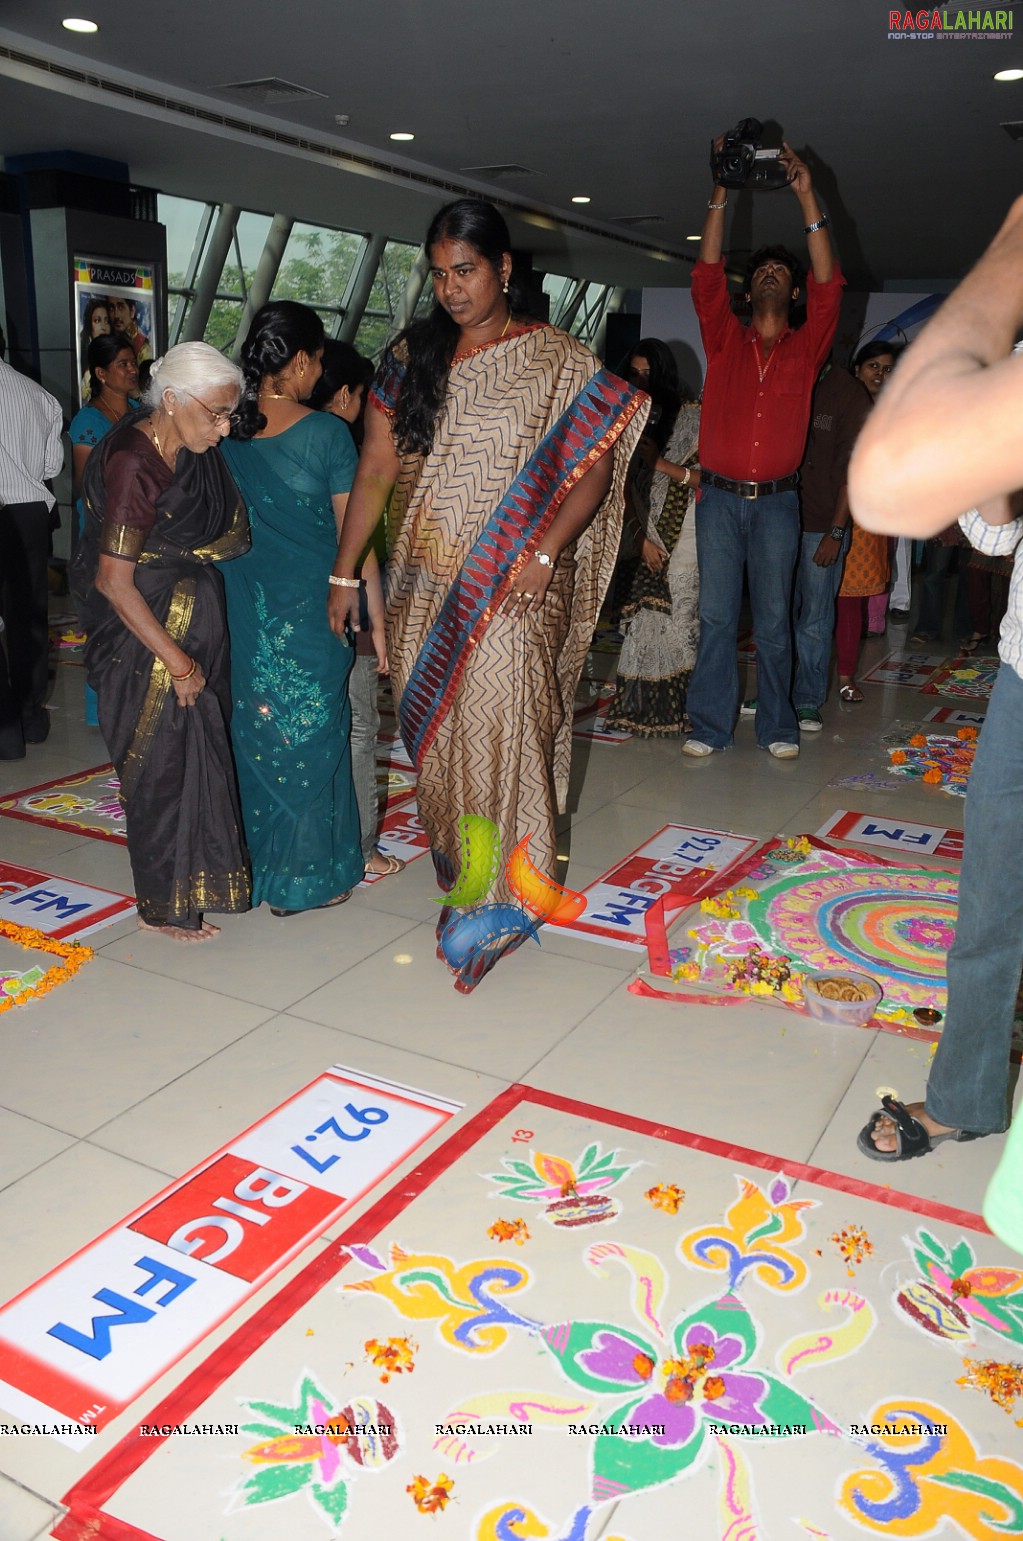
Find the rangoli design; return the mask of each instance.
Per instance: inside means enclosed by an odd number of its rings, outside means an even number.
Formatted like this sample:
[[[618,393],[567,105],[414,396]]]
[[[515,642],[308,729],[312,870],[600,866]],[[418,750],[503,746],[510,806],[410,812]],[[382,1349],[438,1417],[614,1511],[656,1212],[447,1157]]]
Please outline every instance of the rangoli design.
[[[684,1532],[705,1541],[749,1541],[791,1533],[831,1541],[1023,1538],[1023,1465],[1003,1360],[1018,1359],[1023,1325],[1023,1272],[981,1227],[918,1216],[908,1236],[899,1194],[851,1190],[838,1178],[656,1126],[522,1102],[470,1142],[449,1141],[456,1153],[404,1206],[386,1196],[379,1222],[364,1217],[322,1256],[266,1306],[270,1336],[245,1331],[235,1360],[194,1385],[194,1400],[161,1416],[240,1425],[222,1441],[166,1441],[119,1484],[91,1473],[85,1490],[112,1492],[106,1508],[133,1541],[132,1517],[172,1511],[196,1541],[327,1541],[331,1537],[443,1535],[475,1541],[637,1541]],[[497,1252],[482,1239],[499,1198],[539,1219],[569,1181],[581,1196],[614,1196],[614,1226],[535,1225],[531,1242]],[[654,1177],[677,1179],[681,1208],[655,1208],[646,1197]],[[854,1239],[856,1275],[851,1282],[837,1238]],[[940,1293],[945,1314],[923,1323]],[[285,1301],[297,1283],[299,1302],[289,1318]]]
[[[905,868],[817,845],[804,856],[783,845],[769,849],[751,870],[744,871],[740,888],[756,890],[752,899],[733,889],[732,914],[700,919],[688,934],[700,981],[724,982],[730,960],[747,955],[753,947],[788,958],[794,975],[816,970],[855,969],[876,978],[884,993],[876,1015],[885,1020],[908,1023],[917,1007],[933,1007],[944,1013],[946,998],[945,959],[957,919],[957,876],[940,870]]]

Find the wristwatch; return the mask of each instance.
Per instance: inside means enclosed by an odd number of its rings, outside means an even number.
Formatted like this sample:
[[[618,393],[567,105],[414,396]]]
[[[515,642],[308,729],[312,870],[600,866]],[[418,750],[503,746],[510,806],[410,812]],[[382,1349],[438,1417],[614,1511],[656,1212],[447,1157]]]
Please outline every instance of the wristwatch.
[[[543,552],[538,551],[534,554],[536,559],[543,567],[552,568],[555,564],[555,559],[548,554]]]
[[[830,531],[830,537],[838,541],[842,541],[846,535],[847,526],[833,526]]]

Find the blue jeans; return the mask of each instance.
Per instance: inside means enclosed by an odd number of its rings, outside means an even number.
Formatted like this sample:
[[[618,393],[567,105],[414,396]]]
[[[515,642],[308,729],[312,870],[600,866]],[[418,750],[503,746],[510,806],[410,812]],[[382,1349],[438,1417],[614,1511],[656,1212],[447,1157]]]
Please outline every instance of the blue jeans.
[[[747,568],[757,660],[756,739],[761,748],[776,742],[798,743],[798,728],[790,697],[792,659],[790,602],[800,537],[798,502],[796,490],[748,500],[714,487],[703,488],[697,505],[696,532],[700,583],[700,639],[697,660],[688,691],[687,708],[692,721],[694,738],[718,749],[730,746],[739,704],[737,639],[741,608],[743,568]]]
[[[1023,961],[1023,889],[1016,866],[1023,851],[1023,680],[1004,662],[996,679],[969,782],[964,822],[965,840],[960,882],[957,932],[947,960],[948,1010],[928,1081],[925,1109],[939,1123],[980,1133],[1003,1131],[1009,1124],[1008,1090],[1012,1026]]]
[[[835,603],[841,580],[848,537],[844,542],[837,561],[825,568],[814,563],[814,556],[824,534],[803,532],[801,539],[799,559],[796,571],[793,605],[795,648],[797,662],[792,698],[795,708],[820,708],[826,699],[835,620]]]

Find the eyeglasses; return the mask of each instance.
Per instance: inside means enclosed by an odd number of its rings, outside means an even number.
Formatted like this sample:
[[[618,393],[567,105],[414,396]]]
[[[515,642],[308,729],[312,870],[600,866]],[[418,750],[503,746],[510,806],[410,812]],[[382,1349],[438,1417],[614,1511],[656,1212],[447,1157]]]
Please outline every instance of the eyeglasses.
[[[230,423],[234,417],[236,409],[229,409],[215,410],[210,408],[198,397],[192,395],[191,399],[205,411],[212,421],[219,424],[223,422]]]

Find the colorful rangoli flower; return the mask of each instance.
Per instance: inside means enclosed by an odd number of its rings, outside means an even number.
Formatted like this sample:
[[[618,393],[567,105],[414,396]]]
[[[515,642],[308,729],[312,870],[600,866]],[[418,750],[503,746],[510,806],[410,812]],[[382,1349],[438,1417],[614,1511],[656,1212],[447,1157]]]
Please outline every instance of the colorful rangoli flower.
[[[674,1324],[664,1345],[612,1324],[600,1322],[564,1322],[545,1328],[540,1337],[565,1376],[584,1390],[625,1399],[607,1409],[593,1447],[592,1501],[600,1503],[671,1481],[696,1462],[708,1435],[721,1425],[752,1427],[770,1425],[800,1435],[804,1429],[838,1431],[834,1423],[772,1372],[751,1365],[758,1343],[757,1326],[739,1298],[729,1294],[695,1309]],[[622,1435],[622,1426],[637,1432]]]

